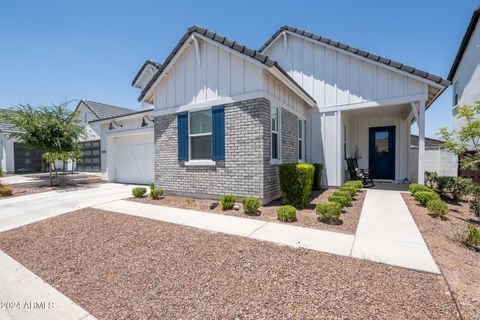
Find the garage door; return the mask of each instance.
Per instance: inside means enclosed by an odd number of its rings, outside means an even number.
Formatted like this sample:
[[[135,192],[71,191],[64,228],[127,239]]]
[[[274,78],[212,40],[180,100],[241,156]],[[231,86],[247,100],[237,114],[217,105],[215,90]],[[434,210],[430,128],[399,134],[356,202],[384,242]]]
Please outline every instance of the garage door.
[[[97,141],[93,141],[83,142],[79,143],[79,149],[82,153],[82,157],[77,160],[77,171],[88,172],[101,172],[101,163],[100,140],[95,140]]]
[[[25,144],[21,143],[14,142],[14,171],[17,173],[21,173],[36,172],[45,171],[46,167],[43,162],[42,155],[41,151],[29,149]]]
[[[154,153],[153,134],[139,134],[115,138],[115,179],[117,182],[141,184],[148,184],[154,181]]]

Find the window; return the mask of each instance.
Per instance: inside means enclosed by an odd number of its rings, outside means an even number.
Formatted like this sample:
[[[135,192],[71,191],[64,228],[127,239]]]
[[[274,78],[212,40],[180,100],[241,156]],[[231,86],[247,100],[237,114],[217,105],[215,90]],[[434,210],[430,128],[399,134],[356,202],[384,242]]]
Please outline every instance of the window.
[[[280,155],[279,157],[280,152],[279,147],[280,149],[279,124],[279,109],[276,107],[272,106],[271,109],[271,159],[274,160],[280,160]]]
[[[453,94],[454,102],[453,100],[454,107],[458,105],[458,100],[459,100],[457,89],[457,83],[456,81],[453,85]]]
[[[300,161],[304,161],[305,159],[305,121],[303,120],[298,120],[298,149],[299,155],[298,153],[298,158]]]
[[[189,112],[189,128],[190,148],[191,160],[210,160],[212,157],[212,145],[211,141],[212,137],[212,112],[209,108],[209,110],[205,110],[194,112]]]

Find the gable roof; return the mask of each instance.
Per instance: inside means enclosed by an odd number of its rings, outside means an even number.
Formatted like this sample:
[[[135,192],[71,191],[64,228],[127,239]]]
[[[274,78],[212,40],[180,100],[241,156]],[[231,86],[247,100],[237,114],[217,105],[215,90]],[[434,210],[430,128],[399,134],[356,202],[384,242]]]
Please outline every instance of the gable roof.
[[[281,27],[273,34],[271,38],[266,41],[258,51],[262,52],[283,32],[287,31],[303,37],[309,38],[320,43],[321,43],[335,47],[349,53],[392,67],[404,72],[429,80],[442,85],[443,86],[449,86],[451,82],[440,77],[412,67],[371,53],[366,51],[361,50],[342,43],[300,29],[286,25]]]
[[[309,99],[314,103],[316,103],[313,97],[306,92],[277,62],[256,50],[251,49],[234,41],[230,40],[223,36],[219,35],[201,27],[194,25],[187,30],[187,31],[165,60],[161,67],[142,91],[138,99],[139,102],[144,98],[146,94],[155,82],[160,76],[191,35],[195,33],[205,37],[214,41],[221,45],[225,46],[249,58],[251,58],[270,68],[274,68],[278,70],[296,87]]]
[[[97,102],[88,100],[81,100],[76,108],[83,102],[91,112],[100,120],[108,118],[111,118],[128,114],[137,112],[138,110],[115,106]]]
[[[453,63],[450,71],[448,76],[448,80],[452,81],[456,71],[461,61],[463,55],[466,49],[470,39],[474,31],[480,16],[480,6],[477,6],[473,13],[469,24],[463,38],[456,56]]]
[[[137,73],[132,82],[131,84],[133,87],[140,76],[147,66],[151,66],[157,70],[159,70],[161,66],[162,65],[158,63],[151,60],[146,60],[140,69]]]
[[[4,120],[0,118],[0,132],[17,132],[19,131],[17,127],[11,123]],[[5,109],[0,109],[0,113],[9,113],[13,112],[13,110]]]

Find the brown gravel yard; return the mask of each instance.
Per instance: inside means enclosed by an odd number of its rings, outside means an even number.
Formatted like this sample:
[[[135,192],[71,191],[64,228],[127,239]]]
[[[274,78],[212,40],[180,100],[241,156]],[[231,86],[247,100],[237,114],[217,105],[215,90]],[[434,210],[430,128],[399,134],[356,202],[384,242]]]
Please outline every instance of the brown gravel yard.
[[[85,209],[0,233],[0,248],[98,318],[103,319],[331,319],[456,319],[456,309],[442,277],[430,274],[302,249],[297,249],[249,239],[194,229],[142,218],[92,209]]]
[[[410,194],[403,194],[404,199],[435,260],[440,267],[444,275],[456,297],[461,313],[465,319],[480,319],[480,251],[469,248],[455,241],[454,233],[454,229],[460,225],[464,225],[468,223],[474,223],[473,215],[468,211],[468,203],[452,204],[448,204],[450,211],[446,219],[432,218],[425,207],[418,205]]]
[[[60,190],[69,190],[79,188],[86,188],[91,187],[97,184],[85,184],[79,183],[77,184],[70,184],[59,186],[52,186],[54,187],[46,186],[36,186],[28,187],[30,186],[18,187],[13,185],[9,185],[10,188],[12,188],[13,194],[12,196],[0,197],[0,202],[2,199],[6,199],[14,197],[34,194],[51,191]]]
[[[315,205],[321,201],[328,201],[328,197],[336,190],[332,188],[320,191],[313,191],[309,204],[305,209],[297,211],[297,221],[293,222],[282,222],[277,219],[276,209],[282,205],[280,198],[259,208],[259,215],[248,215],[243,212],[243,208],[241,203],[237,203],[239,210],[222,210],[219,202],[219,201],[207,199],[195,199],[181,196],[167,195],[158,200],[152,200],[147,196],[140,198],[129,198],[128,200],[136,202],[201,211],[263,220],[289,224],[303,227],[316,228],[331,231],[351,234],[355,234],[359,219],[361,210],[366,193],[365,191],[359,191],[352,202],[352,205],[344,208],[340,219],[342,220],[340,224],[329,224],[319,221],[318,216],[315,211]],[[215,209],[210,210],[210,205],[214,202],[218,202],[219,204]]]

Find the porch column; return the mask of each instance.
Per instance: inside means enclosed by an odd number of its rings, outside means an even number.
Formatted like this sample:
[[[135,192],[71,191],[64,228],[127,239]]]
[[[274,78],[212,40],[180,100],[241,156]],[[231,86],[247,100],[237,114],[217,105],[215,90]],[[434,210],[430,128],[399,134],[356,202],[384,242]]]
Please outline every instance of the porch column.
[[[417,122],[419,130],[418,154],[418,184],[424,184],[424,163],[425,141],[425,101],[418,101],[418,117]]]

